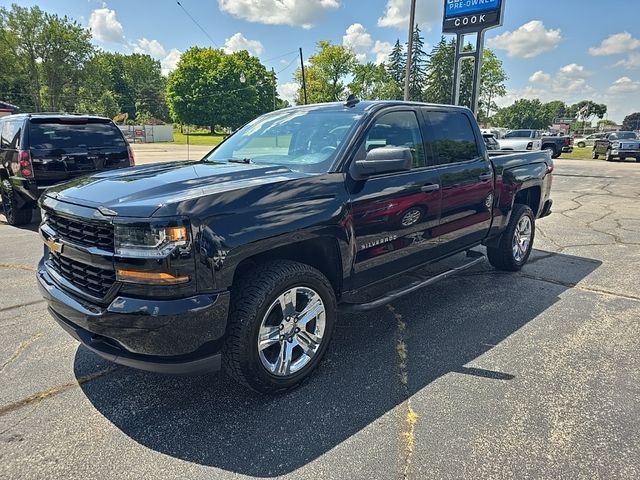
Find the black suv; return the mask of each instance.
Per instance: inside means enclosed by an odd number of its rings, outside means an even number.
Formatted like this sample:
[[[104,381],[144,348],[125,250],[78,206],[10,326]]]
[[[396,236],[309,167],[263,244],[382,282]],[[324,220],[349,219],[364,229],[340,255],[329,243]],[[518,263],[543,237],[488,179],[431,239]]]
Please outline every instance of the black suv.
[[[29,223],[38,199],[44,190],[54,185],[85,175],[101,171],[128,167],[135,164],[133,153],[119,128],[108,118],[62,114],[22,114],[0,118],[0,173],[2,206],[8,223],[17,226]]]

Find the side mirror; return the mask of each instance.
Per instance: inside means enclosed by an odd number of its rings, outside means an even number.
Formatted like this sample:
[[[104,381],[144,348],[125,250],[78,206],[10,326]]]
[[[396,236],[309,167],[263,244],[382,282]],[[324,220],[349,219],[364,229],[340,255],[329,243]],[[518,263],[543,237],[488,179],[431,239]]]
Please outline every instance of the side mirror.
[[[368,152],[365,159],[352,162],[350,170],[352,177],[356,180],[363,180],[371,176],[375,175],[405,171],[411,171],[413,162],[413,156],[410,148],[402,147],[384,147],[374,149]]]

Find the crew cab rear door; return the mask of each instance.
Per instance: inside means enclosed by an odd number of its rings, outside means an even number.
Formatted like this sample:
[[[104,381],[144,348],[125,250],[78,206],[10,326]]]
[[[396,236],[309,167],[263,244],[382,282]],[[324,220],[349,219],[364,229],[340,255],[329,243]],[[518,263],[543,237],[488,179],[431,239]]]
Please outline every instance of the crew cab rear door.
[[[413,168],[408,171],[375,175],[354,183],[350,188],[350,217],[355,234],[356,256],[353,268],[353,288],[357,289],[433,260],[438,241],[433,234],[433,229],[439,225],[441,195],[439,174],[432,161],[430,153],[426,151],[418,111],[409,107],[391,108],[378,114],[360,141],[356,156],[366,158],[366,153],[374,149],[390,146],[411,148],[413,158]]]
[[[487,236],[492,222],[492,209],[494,201],[494,173],[493,168],[482,142],[480,131],[475,126],[475,121],[469,112],[462,110],[440,109],[435,108],[424,108],[423,113],[426,118],[428,144],[433,151],[438,169],[442,191],[441,218],[435,235],[439,238],[443,255],[476,244]]]
[[[119,129],[110,121],[106,119],[79,117],[44,117],[30,119],[28,130],[28,142],[36,180],[40,186],[50,186],[80,176],[100,171],[130,167],[128,145]]]

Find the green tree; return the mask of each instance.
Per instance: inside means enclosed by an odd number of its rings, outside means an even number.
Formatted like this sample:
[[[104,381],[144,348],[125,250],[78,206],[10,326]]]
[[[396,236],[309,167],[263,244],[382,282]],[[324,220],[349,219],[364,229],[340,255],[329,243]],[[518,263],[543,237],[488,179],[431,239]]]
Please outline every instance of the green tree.
[[[427,80],[427,71],[429,64],[429,58],[424,49],[424,40],[421,34],[420,28],[416,25],[413,34],[412,58],[411,67],[409,87],[409,99],[418,101],[423,100],[423,92],[425,88]]]
[[[521,99],[516,101],[513,105],[500,109],[492,119],[496,126],[512,129],[546,129],[551,125],[554,119],[553,116],[542,102],[538,99],[531,100],[527,99]]]
[[[193,47],[182,56],[177,69],[169,76],[166,95],[172,117],[178,122],[213,128],[218,125],[227,128],[236,129],[251,120],[273,109],[273,76],[257,58],[244,51],[228,54],[218,49]]]
[[[328,41],[319,41],[318,46],[318,52],[309,58],[309,67],[305,69],[308,96],[311,103],[333,102],[341,100],[345,94],[345,79],[352,74],[357,63],[355,56],[350,50],[340,45],[335,45]],[[296,80],[302,87],[302,76],[299,69],[295,75]],[[298,103],[303,103],[303,93],[300,88],[298,95]]]
[[[28,104],[29,109],[41,110],[45,107],[51,110],[66,110],[75,108],[79,86],[83,79],[84,66],[94,53],[94,49],[91,43],[91,33],[66,16],[62,17],[44,12],[38,7],[26,8],[13,4],[10,9],[0,8],[0,38],[5,45],[5,49],[12,57],[12,63],[16,68],[15,72],[8,75],[17,75],[24,81],[25,97],[19,104]]]
[[[563,102],[558,100],[556,101],[552,101],[545,104],[545,108],[550,116],[554,121],[558,119],[565,118],[567,110],[567,105]]]
[[[636,112],[627,116],[624,120],[622,126],[623,130],[628,131],[635,131],[640,130],[640,112]]]
[[[506,89],[505,82],[509,79],[503,67],[503,62],[499,59],[491,49],[485,49],[483,53],[483,61],[481,77],[480,104],[482,108],[482,112],[486,114],[487,119],[491,118],[492,113],[498,110],[495,100],[506,95]]]
[[[357,64],[354,68],[352,81],[349,85],[349,90],[359,98],[365,100],[389,100],[396,99],[396,84],[389,74],[384,64],[378,65],[371,63],[365,64]]]
[[[588,121],[590,124],[594,117],[601,119],[603,119],[606,114],[608,109],[606,105],[602,104],[598,104],[589,100],[584,100],[571,106],[567,110],[568,116],[581,119],[583,121]]]
[[[449,104],[453,103],[452,95],[453,89],[453,77],[455,50],[455,41],[447,41],[443,35],[439,42],[435,45],[430,54],[428,64],[426,82],[423,97],[427,102],[438,104]]]
[[[403,98],[404,82],[406,71],[406,53],[398,38],[395,44],[386,64],[386,68],[387,72],[394,84],[393,95],[392,99],[399,100]]]

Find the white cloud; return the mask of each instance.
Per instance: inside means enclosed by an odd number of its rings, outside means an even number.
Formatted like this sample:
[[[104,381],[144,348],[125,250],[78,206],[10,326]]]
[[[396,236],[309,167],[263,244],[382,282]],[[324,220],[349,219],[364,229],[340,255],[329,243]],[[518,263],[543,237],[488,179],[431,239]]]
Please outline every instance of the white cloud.
[[[595,56],[602,56],[619,54],[639,48],[640,48],[640,41],[627,32],[621,32],[623,33],[614,34],[603,40],[600,46],[591,48],[589,50],[590,55]]]
[[[247,39],[242,33],[238,32],[231,37],[226,39],[223,50],[229,54],[240,51],[245,50],[256,56],[260,56],[265,50],[263,45],[260,41]]]
[[[161,61],[162,74],[167,75],[172,72],[176,69],[181,57],[182,52],[175,48],[172,48],[168,53]]]
[[[562,40],[561,30],[546,29],[543,22],[538,20],[534,20],[523,25],[518,29],[514,31],[508,31],[489,40],[488,45],[493,48],[497,49],[506,50],[509,57],[526,58],[533,58],[541,54],[557,47]]]
[[[640,92],[640,81],[635,81],[630,78],[625,76],[618,79],[608,88],[608,92],[612,94],[620,94],[633,93]]]
[[[124,30],[122,24],[118,21],[115,10],[112,10],[103,5],[103,8],[96,9],[91,14],[89,21],[89,26],[95,39],[101,42],[108,43],[125,43]]]
[[[279,84],[277,88],[278,93],[280,97],[284,100],[288,101],[292,105],[294,105],[296,100],[299,87],[298,83],[287,83],[283,84]]]
[[[393,49],[394,45],[388,42],[376,41],[372,51],[376,56],[375,63],[379,65],[379,64],[386,63]]]
[[[343,37],[343,46],[352,51],[355,55],[358,62],[365,63],[369,52],[374,44],[372,37],[361,24],[355,23],[348,27],[344,36]]]
[[[410,0],[387,0],[384,15],[378,19],[378,26],[383,27],[390,27],[408,31],[409,20]],[[417,3],[416,10],[416,23],[430,31],[434,22],[441,21],[443,14],[443,7],[444,3],[440,0],[421,0]]]
[[[306,29],[311,28],[320,15],[329,10],[337,9],[340,5],[340,0],[217,0],[220,10],[234,16],[251,22],[275,25],[282,25],[301,26]]]
[[[628,70],[634,70],[640,68],[640,53],[631,53],[628,58],[622,60],[613,65],[614,68],[620,67],[624,68]]]
[[[549,83],[551,80],[551,75],[544,72],[540,70],[541,71],[537,71],[529,77],[529,82],[534,83]]]
[[[141,54],[147,54],[157,59],[162,58],[167,56],[166,50],[158,40],[151,40],[143,38],[134,43],[134,52]]]

